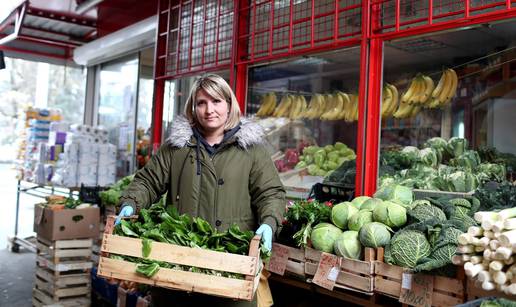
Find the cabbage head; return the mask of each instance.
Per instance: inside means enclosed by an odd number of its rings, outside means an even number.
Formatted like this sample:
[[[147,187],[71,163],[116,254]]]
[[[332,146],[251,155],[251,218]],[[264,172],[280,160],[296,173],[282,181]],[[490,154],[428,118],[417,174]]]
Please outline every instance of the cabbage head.
[[[380,247],[386,246],[390,242],[391,238],[391,234],[392,230],[387,226],[381,223],[374,222],[367,224],[363,225],[359,232],[360,243],[361,242],[363,246],[375,248]]]
[[[375,198],[379,198],[383,200],[387,200],[395,202],[402,205],[406,207],[412,203],[414,196],[411,188],[399,185],[389,185],[379,189],[374,195]]]
[[[506,178],[506,169],[504,165],[502,164],[486,163],[482,163],[477,168],[479,180],[483,182],[487,181],[492,180],[500,182],[504,181]]]
[[[355,198],[350,202],[353,204],[353,205],[359,209],[360,209],[363,203],[368,200],[372,198],[368,196],[359,196]]]
[[[348,229],[350,230],[359,231],[363,225],[373,222],[373,212],[368,210],[360,210],[360,211],[356,213],[352,216],[351,217],[348,222]]]
[[[431,251],[431,247],[430,244],[426,238],[424,233],[416,230],[401,230],[395,234],[386,251],[386,260],[388,263],[398,265],[407,268],[414,268],[420,260],[429,256]]]
[[[413,204],[413,208],[408,211],[409,216],[416,222],[422,222],[430,219],[435,218],[440,221],[446,221],[446,216],[444,212],[438,207],[432,204],[427,200],[416,200]]]
[[[339,228],[329,223],[319,223],[313,228],[311,235],[312,246],[317,250],[329,253],[333,253],[334,245],[336,238],[343,232]]]
[[[403,164],[411,166],[412,165],[419,161],[419,150],[417,147],[411,146],[405,146],[400,152],[400,158]]]
[[[357,231],[344,231],[339,235],[335,241],[334,246],[334,250],[337,255],[343,257],[354,259],[360,259],[361,255],[362,246],[358,238],[359,234]]]
[[[452,157],[458,157],[464,153],[467,149],[468,147],[468,143],[467,139],[463,138],[455,137],[453,137],[448,140],[447,151],[447,153]]]
[[[372,212],[376,206],[380,205],[383,201],[381,199],[377,198],[370,198],[363,203],[360,208],[360,211],[370,211]]]
[[[448,145],[448,143],[445,139],[438,137],[434,137],[429,139],[425,142],[424,147],[430,147],[437,151],[441,157],[440,161],[442,158],[442,154],[447,151],[446,150]]]
[[[450,191],[461,192],[469,192],[476,189],[478,186],[478,180],[475,174],[469,172],[461,171],[457,171],[452,173],[446,177],[446,179]]]
[[[402,206],[396,203],[389,201],[385,201],[375,208],[373,212],[373,219],[375,222],[379,222],[384,224],[390,227],[399,227],[404,226],[407,220],[406,209]]]
[[[433,167],[437,167],[439,165],[440,161],[438,156],[437,151],[432,148],[426,148],[419,151],[419,158],[421,162],[422,163],[427,166]]]
[[[358,209],[350,202],[344,202],[336,205],[332,208],[331,219],[332,223],[338,227],[342,229],[346,228],[348,223],[348,219],[353,215],[358,212]]]
[[[468,150],[461,155],[460,156],[450,160],[450,165],[461,168],[461,169],[474,170],[477,168],[480,163],[480,158],[477,152],[473,150]]]

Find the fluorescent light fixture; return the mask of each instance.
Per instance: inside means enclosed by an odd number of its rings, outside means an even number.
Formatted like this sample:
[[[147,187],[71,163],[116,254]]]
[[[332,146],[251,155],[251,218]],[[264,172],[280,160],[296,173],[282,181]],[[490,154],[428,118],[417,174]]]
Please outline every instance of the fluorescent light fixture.
[[[154,44],[156,38],[157,14],[125,28],[95,40],[89,43],[74,49],[73,59],[77,64],[89,66],[98,64],[119,57],[132,51],[135,51],[147,46]]]
[[[98,5],[100,3],[104,1],[102,0],[87,0],[83,2],[76,7],[75,12],[78,14],[82,14],[92,9]]]

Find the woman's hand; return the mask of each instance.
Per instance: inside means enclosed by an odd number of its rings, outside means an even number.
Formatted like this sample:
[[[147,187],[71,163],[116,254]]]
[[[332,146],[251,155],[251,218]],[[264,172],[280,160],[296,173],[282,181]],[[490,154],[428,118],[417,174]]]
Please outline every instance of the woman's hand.
[[[267,224],[263,224],[256,230],[255,234],[257,235],[261,235],[261,240],[266,248],[270,251],[272,250],[272,227]]]
[[[133,215],[134,211],[133,207],[131,205],[127,204],[123,203],[125,204],[122,204],[122,207],[115,221],[115,226],[119,224],[121,221],[122,217],[129,217]]]

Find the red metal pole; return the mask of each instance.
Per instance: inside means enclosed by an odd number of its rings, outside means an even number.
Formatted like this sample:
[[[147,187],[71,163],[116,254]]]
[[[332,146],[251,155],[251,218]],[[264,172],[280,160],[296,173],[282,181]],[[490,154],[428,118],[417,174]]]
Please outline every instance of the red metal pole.
[[[289,13],[289,46],[288,51],[290,52],[292,51],[293,37],[293,11],[294,7],[293,4],[293,0],[290,0]]]
[[[311,5],[311,29],[310,38],[311,46],[313,49],[314,45],[314,41],[315,37],[314,33],[315,23],[315,0],[312,0]]]
[[[363,189],[364,165],[365,131],[366,123],[365,118],[367,95],[368,72],[369,54],[368,42],[371,30],[370,25],[370,1],[363,1],[362,6],[362,19],[361,21],[362,33],[360,49],[360,72],[358,97],[359,95],[358,110],[357,137],[356,162],[355,192],[355,196],[363,195]]]
[[[379,39],[371,39],[369,49],[369,64],[367,90],[367,99],[366,120],[367,122],[365,136],[366,134],[364,167],[365,171],[364,176],[364,181],[363,194],[369,196],[373,195],[376,190],[377,186],[380,134],[380,107],[382,83],[383,71],[383,41]]]
[[[158,79],[154,81],[153,119],[152,140],[152,146],[153,154],[157,152],[161,143],[162,139],[162,133],[163,111],[164,93],[165,79]]]
[[[189,49],[188,54],[189,54],[188,61],[188,65],[187,70],[191,70],[192,66],[193,46],[193,42],[194,22],[194,17],[195,5],[195,1],[193,0],[191,0],[191,18],[190,29],[189,46],[188,44]]]
[[[239,63],[240,60],[247,56],[248,40],[240,39],[240,37],[247,37],[247,33],[250,7],[249,6],[249,0],[241,0],[235,3],[234,22],[236,24],[234,27],[234,38],[231,58],[230,75],[230,83],[234,90],[242,114],[246,113],[247,76],[248,68],[247,64],[243,63]],[[254,6],[254,13],[256,13],[256,9]]]

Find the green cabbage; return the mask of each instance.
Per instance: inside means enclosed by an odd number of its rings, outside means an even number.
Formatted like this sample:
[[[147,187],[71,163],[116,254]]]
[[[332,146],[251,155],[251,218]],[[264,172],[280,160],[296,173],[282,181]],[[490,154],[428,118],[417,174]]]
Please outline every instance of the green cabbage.
[[[478,186],[478,181],[477,177],[473,174],[469,172],[461,171],[457,171],[452,173],[446,177],[446,181],[448,182],[449,190],[457,192],[469,192],[476,189]]]
[[[363,225],[373,222],[373,212],[368,210],[362,210],[352,215],[348,222],[348,229],[356,231],[359,231]]]
[[[383,202],[381,199],[377,198],[370,198],[363,203],[360,208],[360,211],[373,211],[375,207],[379,205]]]
[[[333,253],[335,241],[342,232],[339,228],[329,223],[320,223],[314,227],[312,231],[311,236],[312,246],[317,250],[329,253]]]
[[[410,205],[414,198],[414,196],[411,188],[399,185],[389,185],[379,189],[374,195],[375,198],[379,198],[383,200],[387,200],[395,202],[402,205],[406,207]]]
[[[389,201],[383,201],[380,205],[376,206],[373,212],[373,219],[375,222],[379,222],[384,224],[390,227],[400,227],[404,225],[407,220],[406,209],[402,206],[396,203]]]
[[[437,151],[432,148],[426,148],[419,151],[419,158],[422,163],[427,166],[436,167],[439,165],[440,161],[438,157]]]
[[[372,247],[374,248],[386,246],[390,242],[391,238],[391,229],[387,226],[381,223],[375,222],[363,225],[359,232],[360,243],[361,242],[363,246],[368,247]]]
[[[458,157],[462,155],[467,149],[468,147],[468,143],[467,139],[463,138],[453,137],[449,139],[447,146],[447,153],[452,157]]]
[[[353,205],[359,209],[360,209],[364,202],[372,198],[368,196],[359,196],[355,198],[350,202],[353,204]]]
[[[438,207],[432,204],[426,200],[416,200],[413,204],[413,208],[408,211],[409,216],[416,222],[420,222],[434,218],[440,221],[446,221],[446,216],[444,212]]]
[[[401,230],[395,234],[393,238],[385,252],[385,259],[388,263],[397,265],[408,268],[414,268],[419,261],[429,256],[430,255],[431,247],[423,232],[415,230]]]
[[[338,227],[342,229],[346,228],[348,223],[348,219],[353,215],[358,212],[358,209],[350,202],[344,202],[336,205],[332,208],[331,219],[332,223]]]
[[[337,255],[343,257],[354,259],[360,259],[361,255],[362,246],[358,238],[359,234],[357,231],[345,231],[340,234],[335,241],[334,246],[334,250]]]

